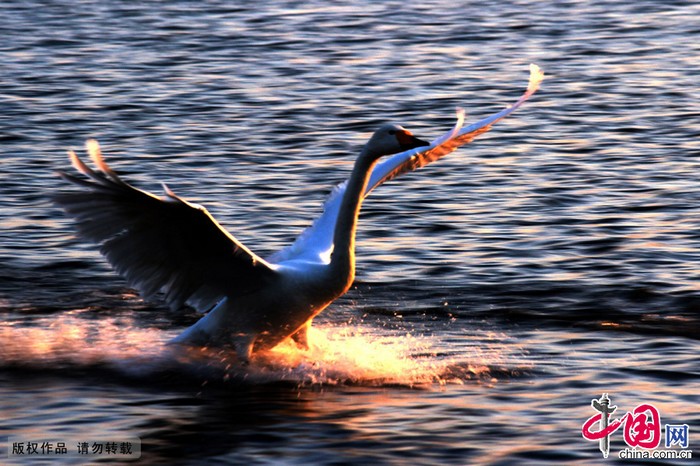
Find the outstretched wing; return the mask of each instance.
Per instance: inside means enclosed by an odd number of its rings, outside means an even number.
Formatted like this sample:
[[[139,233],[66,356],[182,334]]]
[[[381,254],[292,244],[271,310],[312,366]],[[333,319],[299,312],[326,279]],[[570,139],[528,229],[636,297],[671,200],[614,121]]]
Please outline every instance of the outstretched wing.
[[[529,82],[526,90],[516,103],[491,116],[466,127],[462,127],[464,116],[463,110],[459,108],[457,113],[458,121],[452,130],[436,140],[429,146],[420,150],[409,151],[392,156],[376,166],[369,181],[365,196],[376,187],[384,182],[395,178],[401,174],[415,170],[435,161],[452,152],[460,146],[467,144],[480,135],[489,131],[494,124],[508,116],[522,105],[539,87],[544,75],[537,65],[531,64]]]
[[[530,69],[530,76],[527,90],[514,104],[495,114],[466,127],[462,127],[464,117],[463,110],[457,110],[458,121],[452,129],[426,147],[421,147],[393,155],[379,162],[373,170],[365,192],[365,197],[377,186],[402,174],[419,168],[437,160],[452,152],[460,146],[468,143],[478,136],[490,130],[493,125],[509,115],[522,105],[539,87],[544,75],[537,65],[531,64]],[[308,229],[303,232],[291,246],[273,255],[269,260],[276,262],[288,260],[303,260],[328,262],[333,246],[333,233],[342,197],[345,191],[346,183],[342,183],[331,193],[324,206],[324,212]]]
[[[97,141],[88,141],[86,147],[98,170],[93,170],[80,160],[73,151],[69,152],[73,166],[88,178],[80,178],[64,173],[59,173],[61,177],[83,188],[81,191],[60,193],[54,196],[54,201],[76,219],[79,233],[85,238],[100,243],[101,252],[118,272],[127,279],[129,285],[139,290],[146,298],[160,291],[171,308],[176,309],[187,303],[204,312],[225,296],[237,296],[248,293],[262,286],[274,276],[275,272],[268,263],[255,255],[222,228],[204,207],[190,203],[178,197],[166,187],[164,197],[160,198],[127,184],[103,161]]]

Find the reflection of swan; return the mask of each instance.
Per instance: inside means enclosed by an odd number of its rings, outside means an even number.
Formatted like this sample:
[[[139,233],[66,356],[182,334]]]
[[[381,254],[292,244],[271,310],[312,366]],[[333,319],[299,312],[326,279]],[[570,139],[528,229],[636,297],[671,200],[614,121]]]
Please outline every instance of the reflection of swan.
[[[306,346],[306,332],[314,316],[349,289],[354,278],[354,251],[357,220],[362,200],[375,187],[387,180],[436,160],[490,129],[491,125],[519,107],[538,87],[543,75],[535,65],[531,65],[530,83],[526,92],[514,105],[469,127],[462,128],[462,114],[453,130],[430,144],[421,141],[400,126],[386,124],[373,135],[358,158],[349,179],[333,193],[320,218],[289,247],[265,260],[251,252],[224,230],[204,208],[181,199],[165,186],[165,195],[161,198],[135,188],[126,183],[103,161],[98,144],[88,140],[87,149],[98,171],[90,169],[71,150],[70,155],[74,167],[90,179],[85,179],[62,173],[62,177],[82,187],[83,191],[57,194],[54,200],[76,219],[81,236],[101,244],[101,251],[120,274],[147,297],[161,291],[172,309],[188,304],[208,313],[174,341],[179,343],[198,344],[232,342],[242,359],[247,360],[253,351],[272,347],[290,336],[302,346]],[[395,155],[376,165],[379,158],[390,153]]]

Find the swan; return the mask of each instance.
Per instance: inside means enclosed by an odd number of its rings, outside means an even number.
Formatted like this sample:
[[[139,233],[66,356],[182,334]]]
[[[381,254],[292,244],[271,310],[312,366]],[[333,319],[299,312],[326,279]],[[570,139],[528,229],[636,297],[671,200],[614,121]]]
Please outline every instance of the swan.
[[[290,337],[302,348],[308,348],[307,332],[314,317],[350,288],[355,276],[355,236],[362,200],[376,187],[386,181],[435,161],[490,129],[492,125],[517,109],[536,91],[544,75],[536,65],[530,65],[530,80],[526,91],[514,104],[491,116],[463,128],[464,112],[458,109],[456,125],[431,143],[419,139],[400,125],[386,124],[373,134],[358,156],[348,179],[334,190],[325,204],[323,214],[288,247],[265,259],[252,252],[221,226],[205,208],[181,198],[163,183],[164,194],[160,197],[134,187],[123,180],[104,161],[99,144],[94,140],[86,141],[86,149],[96,169],[89,168],[72,149],[68,152],[72,165],[83,177],[59,171],[59,177],[83,189],[56,193],[52,199],[76,220],[79,236],[100,244],[100,251],[121,276],[147,299],[160,292],[168,305],[176,310],[187,304],[206,314],[170,343],[188,345],[231,344],[244,364],[256,352],[270,349]]]

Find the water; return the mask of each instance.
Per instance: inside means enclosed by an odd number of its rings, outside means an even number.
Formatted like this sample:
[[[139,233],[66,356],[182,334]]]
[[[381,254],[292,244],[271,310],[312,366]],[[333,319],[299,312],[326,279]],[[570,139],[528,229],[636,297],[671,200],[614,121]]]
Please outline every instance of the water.
[[[620,415],[645,402],[660,410],[662,424],[689,424],[692,450],[700,423],[700,314],[700,214],[700,161],[700,7],[692,2],[523,2],[460,5],[435,0],[416,6],[396,2],[343,4],[278,2],[101,2],[5,1],[0,7],[0,140],[2,144],[0,196],[0,407],[0,438],[87,440],[142,438],[143,461],[153,464],[405,464],[593,464],[604,461],[597,444],[583,439],[580,426],[592,415],[591,400],[608,392]],[[47,198],[64,187],[53,172],[69,168],[65,150],[97,137],[113,166],[136,186],[158,192],[162,180],[180,195],[203,204],[246,245],[263,256],[287,244],[320,213],[323,197],[346,176],[355,155],[372,130],[387,120],[400,122],[423,138],[436,137],[451,126],[456,105],[466,107],[469,123],[515,100],[525,86],[529,62],[538,63],[548,75],[539,93],[513,116],[470,145],[435,164],[379,188],[364,205],[358,237],[357,286],[319,317],[309,353],[285,346],[241,369],[229,354],[210,350],[174,353],[162,344],[194,321],[195,315],[170,313],[160,302],[143,302],[101,259],[94,246],[76,240],[71,222]],[[611,436],[610,463],[625,446],[621,430]]]

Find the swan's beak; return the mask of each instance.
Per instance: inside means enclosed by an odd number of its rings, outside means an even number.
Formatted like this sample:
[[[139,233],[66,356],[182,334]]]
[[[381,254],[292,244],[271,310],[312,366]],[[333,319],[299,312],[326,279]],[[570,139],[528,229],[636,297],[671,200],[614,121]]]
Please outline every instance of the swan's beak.
[[[403,131],[397,132],[396,136],[400,146],[403,151],[409,150],[418,147],[427,146],[431,144],[416,137],[408,130]]]

